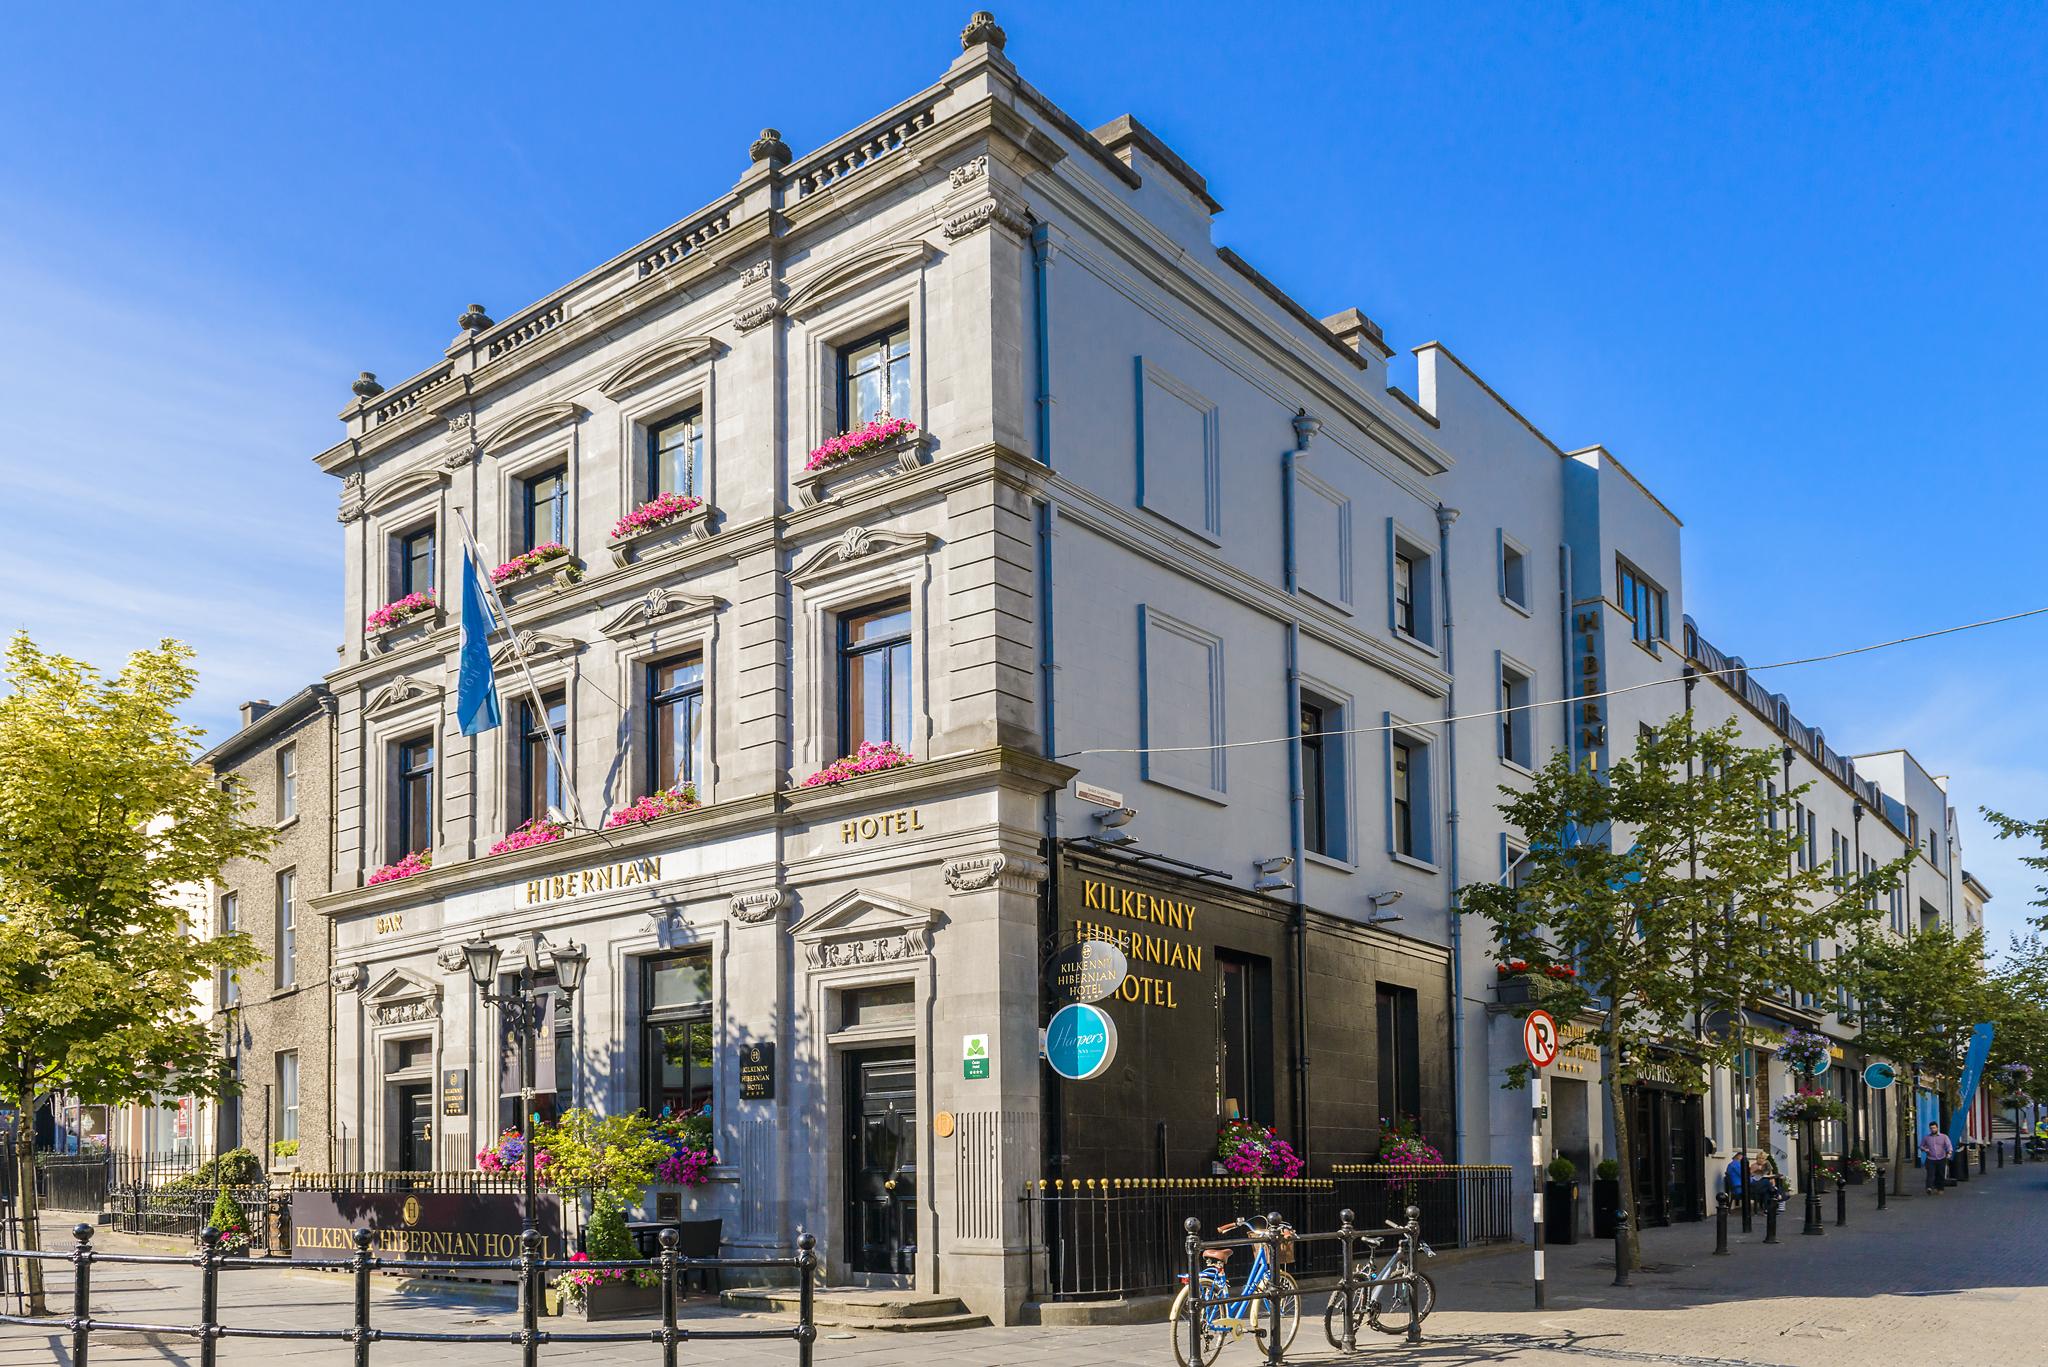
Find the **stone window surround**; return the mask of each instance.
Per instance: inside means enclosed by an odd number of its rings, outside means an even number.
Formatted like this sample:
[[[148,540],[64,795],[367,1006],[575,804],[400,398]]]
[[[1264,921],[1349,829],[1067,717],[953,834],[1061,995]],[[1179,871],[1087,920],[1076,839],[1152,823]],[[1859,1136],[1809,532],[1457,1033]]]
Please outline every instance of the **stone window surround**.
[[[708,950],[712,972],[712,1016],[715,1063],[712,1108],[714,1148],[724,1151],[727,1125],[738,1097],[737,1055],[726,1035],[732,1017],[729,968],[730,928],[719,909],[727,900],[722,896],[697,906],[697,914],[666,915],[637,934],[616,934],[605,946],[606,963],[614,989],[609,995],[608,1030],[623,1049],[622,1066],[611,1070],[605,1102],[610,1113],[620,1114],[642,1106],[645,1067],[640,1026],[644,1018],[642,961],[688,950]],[[578,1052],[587,1026],[582,1018],[588,992],[576,997]],[[714,1180],[738,1177],[736,1167],[721,1163],[711,1170]]]
[[[704,733],[697,788],[700,803],[707,806],[716,800],[719,755],[718,696],[720,673],[718,610],[695,612],[673,625],[616,641],[613,652],[616,663],[616,695],[627,707],[626,769],[621,783],[607,785],[607,814],[634,802],[649,771],[653,742],[652,716],[648,704],[647,669],[657,662],[698,654],[703,661],[702,710]],[[586,819],[602,822],[597,812],[585,811]]]
[[[1533,561],[1526,546],[1510,535],[1502,528],[1497,533],[1497,563],[1498,591],[1502,602],[1510,608],[1526,617],[1533,615]],[[1507,561],[1510,551],[1521,559],[1524,598],[1519,601],[1509,594],[1507,578]]]
[[[399,779],[397,753],[399,744],[425,734],[434,744],[433,810],[430,815],[431,847],[438,854],[446,836],[445,824],[447,760],[444,743],[450,728],[442,726],[444,692],[431,690],[379,717],[363,716],[364,763],[368,771],[363,788],[364,806],[370,808],[375,819],[363,823],[365,839],[360,870],[362,876],[403,856],[404,850],[387,859],[395,843]]]
[[[911,614],[911,735],[906,748],[919,759],[929,758],[935,730],[931,681],[931,622],[932,566],[922,541],[893,552],[887,550],[825,570],[792,589],[795,697],[808,700],[796,746],[794,783],[837,758],[841,701],[839,694],[839,621],[843,615],[884,599],[908,595]]]
[[[581,651],[570,650],[529,663],[523,670],[516,665],[498,670],[502,721],[499,744],[478,744],[472,791],[478,819],[476,854],[480,857],[519,823],[511,819],[517,803],[515,749],[525,743],[520,708],[533,706],[535,689],[543,700],[558,688],[563,694],[565,709],[564,733],[560,743],[567,786],[581,799],[576,747],[580,726]],[[585,821],[593,820],[593,812],[583,811]],[[568,810],[563,814],[574,820],[575,810]],[[528,686],[529,671],[533,687]]]
[[[891,415],[912,422],[920,433],[928,431],[927,410],[928,355],[924,272],[920,256],[916,272],[893,284],[860,293],[833,306],[803,313],[796,323],[792,354],[804,358],[805,399],[802,411],[809,416],[801,450],[790,451],[791,476],[801,473],[807,453],[839,432],[839,351],[842,346],[870,336],[902,320],[909,334],[911,412]]]
[[[647,442],[651,429],[694,408],[701,409],[704,453],[698,467],[697,495],[708,509],[717,507],[718,438],[716,379],[718,371],[715,357],[709,353],[682,366],[676,373],[661,382],[648,385],[616,401],[620,463],[620,513],[624,515],[650,499],[647,474]]]
[[[1386,568],[1387,630],[1393,639],[1433,657],[1440,654],[1436,639],[1439,586],[1436,581],[1438,570],[1436,541],[1406,526],[1396,516],[1387,518]],[[1415,635],[1408,635],[1396,626],[1395,576],[1395,558],[1403,553],[1415,564],[1410,589],[1414,597]]]
[[[363,605],[353,628],[369,635],[362,619],[400,595],[396,592],[396,570],[402,537],[431,526],[436,541],[434,596],[445,609],[450,597],[444,589],[449,577],[444,530],[452,521],[448,514],[449,485],[445,479],[436,479],[431,499],[408,498],[396,505],[366,512],[364,520],[363,575]]]
[[[567,486],[565,541],[572,557],[580,558],[580,503],[583,491],[580,477],[581,421],[570,423],[566,436],[555,423],[506,449],[491,452],[497,469],[498,515],[495,521],[500,536],[494,553],[499,564],[512,557],[511,548],[523,544],[524,481],[557,466],[564,467]],[[490,547],[485,548],[487,558],[494,552]],[[487,575],[491,565],[481,567]]]

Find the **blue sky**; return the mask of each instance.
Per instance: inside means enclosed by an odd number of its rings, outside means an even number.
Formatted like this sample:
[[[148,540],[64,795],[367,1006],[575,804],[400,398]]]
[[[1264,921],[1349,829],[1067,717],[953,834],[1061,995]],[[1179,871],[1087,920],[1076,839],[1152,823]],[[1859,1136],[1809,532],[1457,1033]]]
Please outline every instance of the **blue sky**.
[[[1400,349],[1441,338],[1564,447],[1605,442],[1686,521],[1687,605],[1716,644],[1763,662],[2048,603],[2036,513],[2048,491],[2042,225],[2048,205],[2048,12],[2037,6],[1300,6],[1001,5],[1012,60],[1086,126],[1133,112],[1201,171],[1225,208],[1216,233],[1318,314],[1360,306]],[[194,643],[205,675],[194,719],[222,729],[244,696],[283,697],[332,666],[341,632],[335,485],[308,461],[341,434],[334,417],[357,369],[402,378],[436,358],[471,299],[502,316],[722,192],[763,124],[806,151],[931,80],[951,58],[970,5],[780,6],[463,5],[241,6],[44,6],[13,13],[0,55],[0,471],[12,507],[0,548],[0,627],[106,664],[165,633]],[[2048,726],[2039,703],[2048,621],[1768,676],[1841,749],[1909,746],[1974,804],[2048,813]],[[2032,880],[1972,821],[1966,862],[1994,887],[1994,931],[2016,927]]]

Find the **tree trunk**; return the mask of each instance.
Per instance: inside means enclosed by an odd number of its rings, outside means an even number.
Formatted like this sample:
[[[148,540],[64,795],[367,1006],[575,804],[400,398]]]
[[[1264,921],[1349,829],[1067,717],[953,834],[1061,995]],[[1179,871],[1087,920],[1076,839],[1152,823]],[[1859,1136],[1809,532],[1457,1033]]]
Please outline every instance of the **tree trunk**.
[[[1622,1086],[1619,1080],[1620,1051],[1618,1037],[1610,1033],[1609,1050],[1608,1093],[1616,1140],[1616,1156],[1621,1207],[1624,1217],[1623,1252],[1628,1266],[1617,1271],[1633,1271],[1640,1266],[1640,1248],[1636,1198],[1633,1185],[1632,1151]]]
[[[36,1176],[34,1140],[34,1105],[32,1101],[19,1118],[15,1139],[17,1188],[16,1208],[19,1213],[21,1246],[25,1251],[40,1250],[39,1227],[40,1213],[36,1199]],[[26,1315],[41,1316],[47,1313],[43,1262],[39,1258],[22,1259],[26,1302]]]
[[[1906,1177],[1910,1169],[1911,1156],[1916,1150],[1916,1111],[1918,1084],[1918,1072],[1914,1069],[1907,1079],[1909,1085],[1896,1108],[1893,1196],[1902,1197],[1908,1195]]]

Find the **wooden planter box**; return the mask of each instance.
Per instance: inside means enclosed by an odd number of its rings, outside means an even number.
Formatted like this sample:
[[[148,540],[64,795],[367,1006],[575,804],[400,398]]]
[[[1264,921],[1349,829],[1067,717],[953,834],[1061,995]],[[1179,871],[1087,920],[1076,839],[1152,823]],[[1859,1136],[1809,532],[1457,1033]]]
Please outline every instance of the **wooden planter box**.
[[[640,529],[610,541],[610,552],[616,564],[622,568],[704,539],[709,535],[709,523],[713,511],[707,503],[660,524]]]
[[[1524,974],[1511,977],[1498,978],[1495,985],[1496,1000],[1499,1004],[1507,1006],[1540,1003],[1558,990],[1558,984],[1550,978],[1538,975]]]
[[[915,469],[921,462],[921,432],[912,432],[897,438],[863,455],[838,462],[819,470],[798,472],[792,480],[800,507],[810,507],[862,484],[893,478]]]

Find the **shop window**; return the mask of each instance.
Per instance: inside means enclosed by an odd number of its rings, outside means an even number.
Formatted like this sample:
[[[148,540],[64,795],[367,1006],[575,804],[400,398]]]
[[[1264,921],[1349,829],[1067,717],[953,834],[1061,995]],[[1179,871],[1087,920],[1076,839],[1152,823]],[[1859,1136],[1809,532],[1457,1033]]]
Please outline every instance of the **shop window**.
[[[1383,1124],[1420,1116],[1420,1051],[1418,1033],[1418,993],[1413,989],[1381,983],[1376,985],[1379,1108]]]
[[[715,1064],[712,968],[708,951],[697,951],[643,961],[643,1016],[642,1041],[644,1065],[643,1106],[650,1115],[708,1113],[713,1101]]]
[[[1262,1125],[1274,1124],[1271,965],[1265,958],[1218,951],[1216,960],[1219,977],[1217,1000],[1219,1012],[1218,1043],[1218,1114],[1221,1119],[1246,1119]]]
[[[909,327],[901,323],[846,345],[838,349],[839,395],[839,423],[841,432],[852,431],[884,415],[904,418],[911,416]]]
[[[701,654],[654,664],[648,668],[648,696],[651,730],[649,792],[663,791],[685,783],[700,783],[704,689],[704,668]]]
[[[907,750],[911,745],[912,620],[909,599],[900,598],[842,616],[839,623],[840,754],[852,756],[863,742],[892,743]]]

